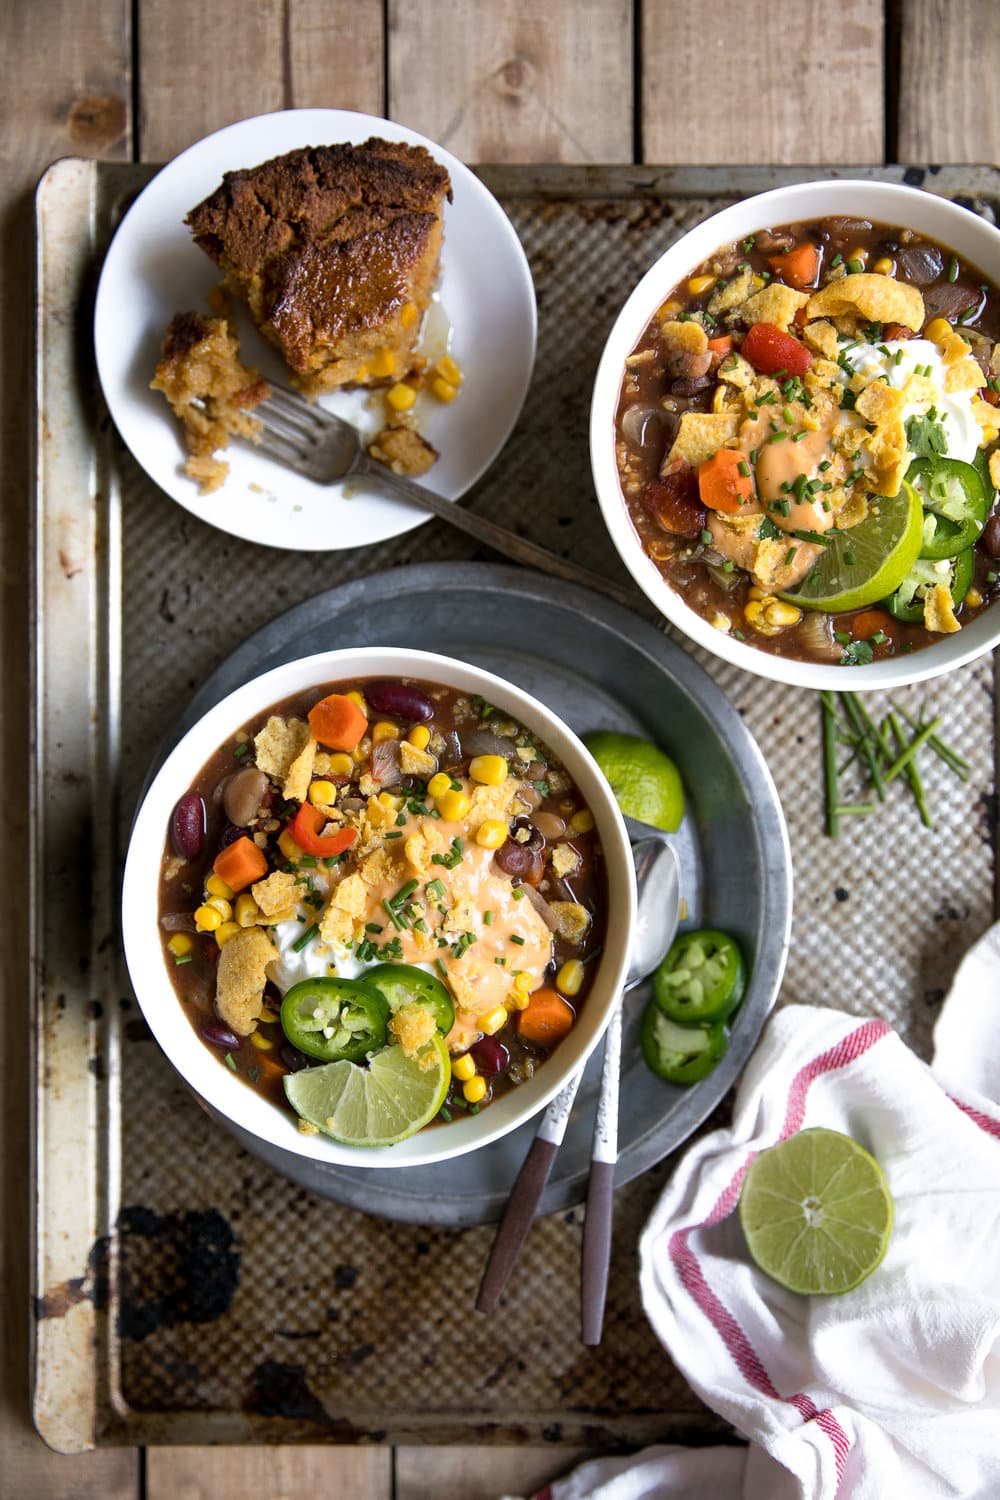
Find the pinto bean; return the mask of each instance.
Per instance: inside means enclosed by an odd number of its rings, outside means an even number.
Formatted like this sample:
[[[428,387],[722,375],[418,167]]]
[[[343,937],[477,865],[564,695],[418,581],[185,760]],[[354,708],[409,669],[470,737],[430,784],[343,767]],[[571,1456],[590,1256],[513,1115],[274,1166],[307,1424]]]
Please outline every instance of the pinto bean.
[[[227,817],[233,825],[243,828],[247,827],[257,816],[268,788],[268,779],[264,772],[255,767],[247,767],[238,771],[229,778],[224,791],[223,806]]]

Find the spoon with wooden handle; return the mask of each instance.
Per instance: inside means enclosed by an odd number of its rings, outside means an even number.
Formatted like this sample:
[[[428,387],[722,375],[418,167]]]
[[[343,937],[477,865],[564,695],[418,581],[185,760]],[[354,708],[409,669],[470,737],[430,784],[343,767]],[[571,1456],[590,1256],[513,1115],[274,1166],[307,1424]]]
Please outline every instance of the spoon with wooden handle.
[[[490,1253],[476,1301],[477,1309],[488,1314],[496,1309],[532,1224],[565,1131],[582,1075],[581,1069],[549,1104],[514,1184]],[[630,837],[643,841],[632,846],[638,885],[637,914],[632,954],[624,991],[636,986],[656,968],[672,942],[679,916],[680,884],[678,861],[672,847],[651,827],[625,818]],[[620,1024],[621,1000],[617,1001],[608,1030],[618,1017],[620,1055]]]

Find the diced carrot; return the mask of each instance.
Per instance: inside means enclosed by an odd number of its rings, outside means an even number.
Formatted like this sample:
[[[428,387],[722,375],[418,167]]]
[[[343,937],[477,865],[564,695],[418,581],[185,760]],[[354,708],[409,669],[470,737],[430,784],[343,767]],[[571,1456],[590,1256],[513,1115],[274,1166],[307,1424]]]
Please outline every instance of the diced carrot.
[[[575,1021],[574,1011],[565,999],[552,988],[540,988],[530,996],[527,1008],[518,1014],[518,1033],[528,1041],[548,1047],[552,1046],[570,1031]]]
[[[870,608],[860,612],[852,617],[850,621],[851,631],[855,639],[866,640],[880,631],[889,636],[893,635],[893,620],[885,610],[874,608]]]
[[[731,514],[738,513],[743,505],[754,497],[754,483],[750,466],[742,452],[730,449],[720,449],[717,453],[700,465],[698,471],[698,481],[700,500],[709,509]]]
[[[220,851],[213,864],[213,870],[235,893],[243,890],[266,875],[268,868],[267,860],[261,849],[245,834]]]
[[[733,348],[733,339],[731,335],[724,335],[708,340],[708,350],[717,355],[720,359],[723,358],[731,352]]]
[[[786,254],[769,257],[769,263],[775,275],[792,287],[801,290],[815,286],[820,262],[820,251],[811,241],[805,241]]]
[[[355,700],[346,695],[334,693],[317,702],[309,712],[308,718],[313,734],[319,742],[331,749],[343,751],[351,751],[356,748],[367,730],[368,722],[363,712]]]

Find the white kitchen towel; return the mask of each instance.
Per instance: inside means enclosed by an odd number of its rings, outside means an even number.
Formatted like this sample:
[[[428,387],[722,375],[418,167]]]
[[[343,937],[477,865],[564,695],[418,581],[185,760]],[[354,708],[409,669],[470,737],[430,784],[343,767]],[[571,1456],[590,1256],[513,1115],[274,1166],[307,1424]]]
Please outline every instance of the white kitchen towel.
[[[752,1443],[748,1450],[649,1449],[629,1460],[596,1461],[551,1487],[552,1500],[656,1500],[712,1494],[713,1500],[907,1500],[944,1496],[988,1500],[1000,1498],[1000,1106],[1000,932],[994,928],[964,960],[937,1027],[941,1073],[921,1062],[884,1023],[808,1006],[789,1006],[771,1019],[740,1084],[731,1127],[700,1138],[682,1158],[641,1240],[641,1285],[646,1314],[673,1359],[700,1397]],[[749,1258],[736,1213],[742,1181],[755,1153],[810,1125],[842,1130],[870,1150],[885,1170],[897,1215],[884,1263],[862,1286],[845,1296],[805,1298],[785,1291],[757,1270]]]

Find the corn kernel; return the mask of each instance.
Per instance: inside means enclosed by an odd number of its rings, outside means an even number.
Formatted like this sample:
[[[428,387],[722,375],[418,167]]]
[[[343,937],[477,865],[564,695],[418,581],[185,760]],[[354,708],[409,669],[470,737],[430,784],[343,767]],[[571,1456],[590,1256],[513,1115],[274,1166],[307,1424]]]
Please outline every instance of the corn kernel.
[[[258,1050],[263,1051],[268,1051],[273,1050],[275,1044],[273,1040],[265,1034],[255,1030],[250,1037],[252,1046]]]
[[[659,309],[656,315],[659,321],[663,322],[675,319],[677,315],[682,309],[682,305],[679,301],[672,299],[668,299]]]
[[[351,690],[345,696],[360,708],[367,718],[368,714],[368,707],[363,695],[359,690]]]
[[[895,263],[890,257],[882,257],[875,261],[872,267],[872,271],[877,274],[888,276],[894,275],[895,269]]]
[[[470,1053],[465,1053],[454,1060],[452,1064],[452,1075],[461,1082],[466,1082],[475,1076],[475,1063]]]
[[[249,893],[243,893],[236,899],[234,916],[236,921],[240,928],[248,928],[254,926],[260,913],[255,900]]]
[[[757,585],[752,585],[748,591],[748,599],[758,601],[764,599],[765,593],[763,589]]]
[[[182,957],[191,952],[193,945],[191,937],[184,933],[175,933],[168,941],[167,946],[169,951],[176,957]]]
[[[446,773],[438,772],[430,778],[427,787],[428,794],[436,799],[441,797],[450,789],[451,783],[450,779]]]
[[[861,246],[857,246],[844,257],[846,262],[857,261],[863,264],[867,263],[868,257],[868,253],[867,249]]]
[[[533,986],[533,980],[531,975],[525,972],[521,972],[515,976],[514,983],[514,991],[520,996],[526,997],[531,994]]]
[[[479,847],[486,849],[498,849],[506,842],[508,834],[508,825],[501,819],[485,819],[476,832],[476,842]]]
[[[407,736],[408,743],[418,750],[425,750],[429,743],[430,739],[430,731],[426,725],[418,724],[411,729]]]
[[[380,721],[373,726],[372,733],[372,745],[389,740],[395,740],[400,738],[400,730],[398,726],[387,721]]]
[[[508,777],[508,766],[505,756],[494,754],[486,754],[473,757],[469,765],[469,774],[471,779],[484,785],[495,786],[502,784]]]
[[[567,997],[573,997],[578,994],[582,986],[585,972],[583,963],[576,958],[565,962],[558,971],[556,978],[556,987],[561,994]]]
[[[508,1018],[508,1013],[505,1007],[501,1005],[496,1007],[486,1015],[479,1018],[479,1027],[488,1035],[493,1035],[504,1027]]]
[[[971,608],[979,608],[983,602],[983,598],[979,590],[970,586],[965,596],[965,603]]]
[[[327,780],[320,779],[312,782],[309,788],[308,797],[310,803],[317,807],[329,807],[336,801],[337,789],[333,783]]]
[[[412,386],[402,382],[398,382],[387,391],[386,400],[392,409],[399,412],[410,410],[414,405],[416,398],[416,392]]]
[[[730,617],[721,611],[715,611],[712,616],[710,622],[713,627],[721,633],[728,634],[731,629],[732,623]]]
[[[687,289],[690,295],[695,296],[699,296],[711,289],[716,283],[717,278],[710,275],[700,275],[689,278],[687,284]]]
[[[924,336],[935,342],[940,342],[951,335],[953,330],[950,323],[941,316],[932,320],[924,331]]]
[[[477,1075],[463,1084],[463,1094],[467,1102],[471,1104],[477,1104],[484,1098],[487,1091],[487,1085],[485,1079],[481,1076]]]
[[[462,369],[451,356],[446,354],[437,361],[435,368],[437,373],[447,382],[456,388],[461,385],[463,377]]]
[[[213,872],[206,878],[205,888],[209,896],[218,897],[231,902],[234,893],[230,886],[218,875]]]
[[[507,1004],[517,1011],[522,1011],[526,1009],[530,1002],[530,996],[513,990],[509,995]]]
[[[400,321],[404,328],[412,328],[416,323],[419,315],[417,305],[412,302],[407,302],[400,311]]]
[[[467,815],[472,805],[470,796],[463,790],[459,791],[450,789],[436,799],[438,807],[444,820],[449,821],[459,821]]]
[[[777,600],[766,605],[764,609],[764,617],[769,625],[781,627],[788,627],[798,623],[802,617],[801,611],[796,607],[783,601]]]
[[[370,363],[371,374],[377,378],[384,378],[396,374],[396,357],[390,350],[380,350],[375,354]]]
[[[592,831],[594,827],[594,821],[593,816],[589,809],[583,808],[574,814],[570,821],[570,827],[573,832],[581,834]]]
[[[241,930],[237,922],[230,920],[221,923],[219,927],[215,930],[215,939],[220,949],[233,937]]]
[[[206,906],[218,912],[222,922],[230,920],[232,916],[232,907],[230,901],[218,896],[212,896],[203,904]]]
[[[287,828],[277,839],[278,846],[286,861],[293,863],[299,861],[303,855],[303,851],[295,842]]]
[[[388,811],[395,814],[401,810],[403,803],[403,799],[394,795],[386,790],[378,794],[378,801],[380,805]]]
[[[329,775],[340,777],[348,777],[352,775],[354,767],[354,763],[350,755],[345,752],[337,752],[327,757],[328,763],[327,767]]]
[[[350,753],[353,761],[355,765],[360,765],[365,763],[369,759],[371,752],[371,741],[367,736],[366,739]]]
[[[435,376],[431,382],[430,389],[435,398],[443,404],[450,404],[458,394],[457,387],[439,376]]]

